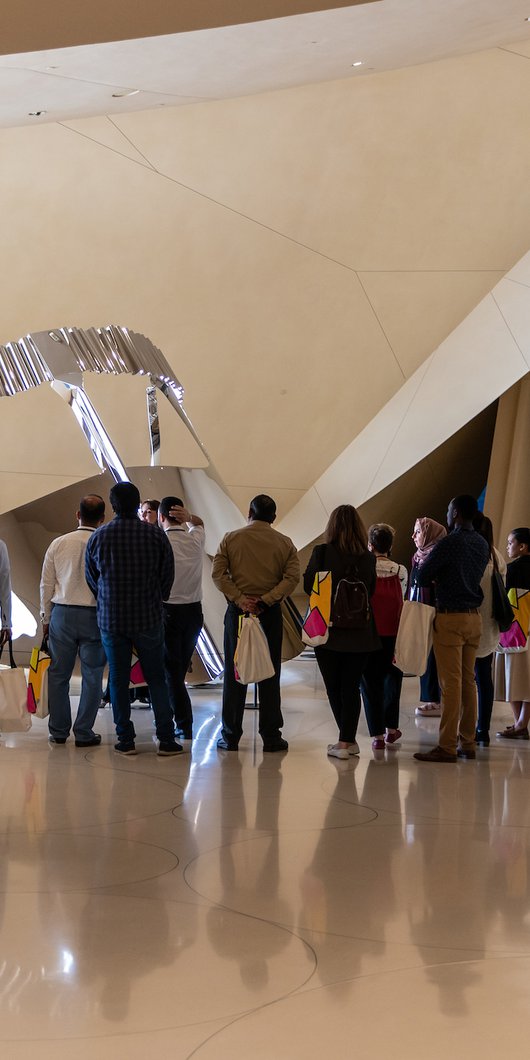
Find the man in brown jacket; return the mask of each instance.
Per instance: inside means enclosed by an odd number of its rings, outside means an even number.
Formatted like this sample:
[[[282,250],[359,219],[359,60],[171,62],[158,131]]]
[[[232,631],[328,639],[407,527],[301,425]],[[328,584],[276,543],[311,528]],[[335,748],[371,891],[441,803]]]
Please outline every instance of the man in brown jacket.
[[[225,627],[224,644],[225,661],[222,714],[222,734],[216,745],[221,750],[237,750],[241,734],[247,686],[236,682],[234,672],[234,660],[240,616],[245,613],[258,615],[267,639],[275,672],[274,676],[259,683],[259,729],[265,752],[286,751],[289,743],[281,737],[282,721],[280,687],[282,632],[281,600],[293,591],[300,577],[300,568],[296,549],[292,540],[271,528],[277,512],[275,502],[266,495],[259,495],[251,501],[247,524],[244,528],[225,534],[213,562],[212,575],[215,585],[226,597],[228,604],[224,623]]]

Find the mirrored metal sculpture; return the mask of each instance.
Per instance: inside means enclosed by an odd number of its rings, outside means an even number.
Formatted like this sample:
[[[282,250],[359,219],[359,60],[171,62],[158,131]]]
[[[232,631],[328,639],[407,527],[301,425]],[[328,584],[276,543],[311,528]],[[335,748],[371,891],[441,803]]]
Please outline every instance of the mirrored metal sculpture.
[[[151,466],[160,465],[160,434],[157,397],[157,390],[163,393],[184,423],[206,457],[207,453],[184,410],[183,403],[183,389],[161,351],[146,337],[121,326],[109,325],[101,328],[80,329],[74,327],[33,333],[0,347],[0,397],[9,397],[49,382],[71,408],[84,434],[95,460],[102,470],[108,469],[116,482],[128,479],[125,466],[83,386],[83,373],[146,375],[147,416],[151,450]],[[208,630],[204,626],[196,649],[207,673],[212,680],[218,678],[223,670],[222,659]]]
[[[146,391],[147,397],[147,412],[151,453],[151,466],[160,466],[160,429],[156,386],[149,386]]]
[[[145,336],[118,325],[109,325],[99,328],[81,329],[75,327],[36,332],[0,347],[0,396],[11,396],[42,384],[56,380],[83,390],[83,373],[89,372],[119,375],[123,373],[148,376],[149,385],[163,393],[184,423],[204,454],[208,455],[183,407],[183,389],[161,351]],[[154,463],[159,444],[153,451]]]

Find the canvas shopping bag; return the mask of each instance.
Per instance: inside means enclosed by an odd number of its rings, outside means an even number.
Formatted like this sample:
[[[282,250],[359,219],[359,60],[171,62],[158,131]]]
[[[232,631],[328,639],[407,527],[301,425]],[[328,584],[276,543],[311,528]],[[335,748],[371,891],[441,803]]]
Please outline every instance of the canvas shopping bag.
[[[325,644],[328,639],[331,608],[331,571],[316,571],[307,612],[302,627],[301,637],[304,643],[313,647]]]
[[[131,660],[129,687],[133,687],[146,686],[146,682],[138,656],[134,648],[133,648]]]
[[[34,716],[41,719],[45,719],[49,716],[48,683],[48,679],[49,667],[46,667],[42,679],[40,695],[36,708],[35,714]]]
[[[30,713],[40,718],[45,718],[49,715],[48,704],[48,670],[51,660],[48,650],[48,641],[45,636],[40,647],[35,646],[31,654],[28,678],[27,697],[27,708]]]
[[[426,672],[428,658],[432,645],[432,632],[435,613],[435,607],[416,601],[405,601],[402,609],[395,647],[395,666],[405,673],[421,676]]]
[[[5,733],[10,732],[27,732],[31,726],[31,716],[27,708],[27,685],[23,667],[17,667],[13,655],[11,639],[9,643],[10,667],[0,668],[0,731]],[[2,653],[0,649],[0,659]]]
[[[499,643],[497,651],[506,654],[527,652],[530,623],[530,590],[515,588],[511,588],[508,592],[508,596],[513,612],[513,622],[508,630],[500,634]]]
[[[258,617],[254,615],[241,616],[239,623],[239,630],[234,662],[236,681],[246,685],[253,682],[259,682],[274,676],[275,672],[270,653],[268,642]]]

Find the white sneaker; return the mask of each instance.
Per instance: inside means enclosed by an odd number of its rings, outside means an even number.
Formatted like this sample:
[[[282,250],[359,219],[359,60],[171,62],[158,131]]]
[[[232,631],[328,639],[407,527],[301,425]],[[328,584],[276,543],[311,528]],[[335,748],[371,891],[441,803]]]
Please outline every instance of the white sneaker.
[[[425,703],[415,708],[415,715],[425,717],[434,717],[432,718],[441,717],[442,712],[440,704],[430,703]]]
[[[348,760],[349,756],[350,756],[348,748],[342,748],[336,745],[329,744],[327,750],[327,755],[333,757],[344,760]]]
[[[360,755],[360,749],[356,740],[351,744],[349,744],[347,749],[350,756],[356,755]]]

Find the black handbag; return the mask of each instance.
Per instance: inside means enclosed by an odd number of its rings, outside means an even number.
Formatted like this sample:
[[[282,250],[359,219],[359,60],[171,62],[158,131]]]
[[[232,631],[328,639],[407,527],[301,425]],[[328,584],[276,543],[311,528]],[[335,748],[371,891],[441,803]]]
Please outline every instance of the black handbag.
[[[492,573],[492,616],[499,626],[500,632],[505,632],[509,630],[513,622],[514,618],[513,610],[501,575],[497,569],[494,569]]]

